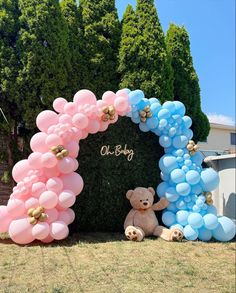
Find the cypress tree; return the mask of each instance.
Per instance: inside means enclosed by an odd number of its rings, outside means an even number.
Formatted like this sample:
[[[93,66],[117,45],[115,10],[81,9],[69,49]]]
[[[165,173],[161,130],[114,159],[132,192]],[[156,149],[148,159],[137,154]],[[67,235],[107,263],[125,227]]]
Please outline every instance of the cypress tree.
[[[160,24],[155,6],[153,0],[137,0],[137,7],[135,15],[131,7],[128,6],[123,20],[121,44],[119,56],[119,70],[121,73],[121,87],[130,87],[131,89],[140,88],[143,90],[148,97],[156,96],[162,100],[171,100],[173,96],[173,89],[172,70],[166,49],[164,33]]]
[[[186,107],[186,113],[192,118],[193,122],[192,129],[194,133],[194,139],[197,141],[203,141],[207,138],[210,128],[208,119],[206,115],[202,112],[201,107],[201,102],[199,82],[198,77],[194,68],[190,48],[190,43],[188,34],[184,26],[180,27],[172,23],[169,28],[167,33],[166,40],[168,51],[171,57],[174,74],[174,99],[180,101],[184,103]]]
[[[17,45],[19,51],[22,64],[22,68],[19,72],[18,83],[20,87],[20,94],[23,99],[22,104],[24,108],[24,119],[28,127],[35,127],[35,116],[45,107],[51,106],[53,99],[59,95],[68,94],[67,83],[67,76],[69,68],[68,39],[68,29],[60,10],[59,2],[56,0],[19,0],[19,6],[21,11],[20,22],[20,36]]]
[[[82,15],[85,44],[85,53],[84,57],[87,69],[85,73],[85,81],[84,86],[94,92],[98,96],[100,96],[107,90],[117,91],[119,82],[117,71],[117,58],[120,39],[120,25],[114,0],[80,0],[80,7]]]
[[[62,13],[66,21],[68,27],[69,35],[69,41],[68,45],[69,47],[71,70],[69,73],[68,86],[70,90],[71,94],[75,94],[78,90],[84,87],[84,72],[86,68],[86,65],[84,61],[84,42],[82,28],[81,15],[79,10],[77,6],[76,0],[63,0],[60,4]]]

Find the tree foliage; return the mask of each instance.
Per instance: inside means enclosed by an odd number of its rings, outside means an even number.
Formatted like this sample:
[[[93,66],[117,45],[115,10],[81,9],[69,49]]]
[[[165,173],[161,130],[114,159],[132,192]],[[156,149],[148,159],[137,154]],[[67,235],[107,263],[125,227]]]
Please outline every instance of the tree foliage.
[[[180,101],[184,103],[186,107],[186,113],[192,118],[193,122],[192,129],[194,133],[194,139],[197,141],[204,141],[207,137],[209,133],[210,128],[208,119],[206,115],[202,112],[201,107],[201,102],[199,82],[198,77],[194,68],[191,54],[190,49],[190,43],[188,33],[184,27],[180,27],[172,23],[169,28],[167,33],[166,40],[168,51],[171,57],[172,66],[174,74],[174,99]]]
[[[172,100],[173,94],[173,90],[172,71],[169,58],[166,49],[164,33],[161,27],[153,0],[137,0],[137,8],[135,13],[130,5],[128,6],[122,22],[122,30],[121,43],[119,55],[119,70],[121,74],[121,87],[127,87],[133,89],[140,88],[145,92],[148,97],[156,96],[161,100]]]

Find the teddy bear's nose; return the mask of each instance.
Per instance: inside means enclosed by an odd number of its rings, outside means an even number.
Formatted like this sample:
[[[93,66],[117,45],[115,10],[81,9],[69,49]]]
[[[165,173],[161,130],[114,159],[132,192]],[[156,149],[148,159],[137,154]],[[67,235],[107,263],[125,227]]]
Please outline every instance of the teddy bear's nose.
[[[143,202],[143,206],[144,204],[145,206],[149,204],[147,202]]]

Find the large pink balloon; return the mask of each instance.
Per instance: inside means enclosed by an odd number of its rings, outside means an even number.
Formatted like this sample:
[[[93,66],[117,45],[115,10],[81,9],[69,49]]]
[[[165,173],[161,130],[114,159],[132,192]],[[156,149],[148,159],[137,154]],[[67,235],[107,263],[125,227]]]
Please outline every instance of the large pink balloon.
[[[28,158],[28,163],[31,169],[38,169],[42,168],[41,157],[42,157],[42,153],[38,152],[34,152],[30,154]]]
[[[15,164],[12,170],[12,174],[13,178],[16,182],[19,182],[23,180],[27,175],[27,174],[31,169],[31,168],[27,159],[23,160],[22,160]]]
[[[45,168],[43,169],[44,173],[44,175],[48,178],[54,177],[58,177],[60,173],[60,172],[57,167],[56,165],[55,167],[51,168]]]
[[[45,153],[44,153],[41,158],[41,162],[43,167],[48,168],[52,168],[56,166],[58,162],[58,161],[56,157],[53,153],[49,152]]]
[[[74,193],[69,190],[65,190],[59,194],[59,198],[58,202],[60,206],[64,208],[68,208],[72,206],[75,202],[76,199]]]
[[[12,221],[9,227],[9,234],[12,240],[17,243],[20,244],[27,244],[31,242],[35,239],[32,234],[32,227],[33,227],[29,222],[27,218],[23,218],[19,219]]]
[[[74,126],[81,130],[87,127],[89,122],[89,121],[86,115],[85,115],[81,113],[78,113],[74,115],[72,119],[72,122]]]
[[[12,217],[10,215],[7,210],[7,207],[5,206],[0,206],[0,233],[5,233],[7,232],[11,221],[12,221]]]
[[[36,124],[40,131],[46,132],[50,126],[54,125],[58,123],[58,114],[55,113],[55,112],[48,110],[44,110],[46,111],[42,111],[37,117],[36,120]]]
[[[71,124],[72,122],[72,117],[70,115],[66,114],[62,114],[59,118],[59,122],[62,124],[68,124],[66,123]]]
[[[38,222],[37,224],[33,226],[32,231],[32,236],[37,239],[40,240],[44,239],[48,236],[50,232],[50,228],[48,223],[44,222]]]
[[[39,202],[37,198],[33,197],[29,198],[27,201],[26,199],[25,206],[26,211],[28,211],[28,209],[33,208],[37,208],[39,206]]]
[[[59,213],[57,209],[55,208],[51,209],[47,209],[46,208],[45,213],[48,217],[46,221],[46,222],[50,224],[50,223],[54,222],[58,219]]]
[[[107,105],[114,105],[114,102],[116,98],[116,94],[114,92],[110,91],[107,91],[103,94],[102,99]]]
[[[62,221],[55,221],[57,222],[53,222],[50,226],[50,234],[54,239],[59,240],[63,239],[67,237],[69,233],[69,230],[66,224]]]
[[[49,179],[48,180],[46,184],[47,189],[56,193],[60,193],[62,191],[63,187],[63,183],[61,179],[57,177],[53,177]]]
[[[23,201],[18,199],[10,199],[8,202],[7,206],[7,210],[11,217],[16,217],[23,216],[25,211],[25,205]]]
[[[41,206],[47,209],[49,209],[53,208],[57,205],[58,201],[58,197],[56,193],[51,191],[46,191],[42,193],[39,198],[39,202]]]
[[[64,142],[62,140],[58,135],[54,134],[49,134],[45,141],[45,142],[48,147],[49,150],[51,147],[60,145]]]
[[[114,105],[117,111],[121,112],[125,111],[128,107],[129,106],[128,101],[126,97],[120,96],[121,97],[117,97],[114,102]]]
[[[76,141],[72,141],[68,143],[65,147],[69,152],[69,156],[73,158],[77,158],[79,151],[79,145]]]
[[[86,129],[89,133],[94,134],[98,132],[100,128],[100,122],[96,120],[90,120],[88,125]]]
[[[64,174],[68,174],[72,172],[73,172],[75,165],[73,159],[69,157],[64,157],[63,159],[58,162],[58,168],[60,172]]]
[[[64,107],[67,103],[67,100],[61,97],[57,98],[56,98],[53,103],[53,107],[55,111],[59,113],[63,111]]]
[[[42,193],[45,191],[46,191],[46,185],[42,182],[36,182],[38,183],[34,183],[32,186],[32,196],[36,197],[34,198],[39,198],[39,197],[41,194]]]
[[[77,112],[77,107],[76,103],[71,102],[67,103],[64,107],[64,112],[69,115],[72,116]]]
[[[38,132],[31,138],[30,145],[31,149],[35,152],[39,152],[43,153],[47,151],[48,151],[48,147],[45,142],[47,137],[47,134],[42,132]]]
[[[79,91],[74,95],[73,101],[78,105],[91,104],[96,104],[96,97],[93,92],[92,92],[88,90],[84,89]]]
[[[76,195],[80,194],[83,188],[84,184],[82,177],[77,173],[73,172],[74,173],[62,175],[61,178],[63,182],[63,188],[66,190],[70,190]]]
[[[75,215],[74,211],[70,208],[68,208],[68,209],[64,211],[60,211],[59,214],[58,221],[62,221],[66,223],[67,225],[71,224],[74,220],[75,219]]]

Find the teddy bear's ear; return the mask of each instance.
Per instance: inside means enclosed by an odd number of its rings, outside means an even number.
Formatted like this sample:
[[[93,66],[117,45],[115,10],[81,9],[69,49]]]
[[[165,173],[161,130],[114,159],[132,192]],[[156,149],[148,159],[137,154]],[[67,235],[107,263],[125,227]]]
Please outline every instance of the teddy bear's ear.
[[[128,190],[126,194],[127,199],[131,200],[130,199],[133,193],[133,190]]]
[[[148,189],[154,197],[155,194],[155,191],[152,187],[148,187]]]

